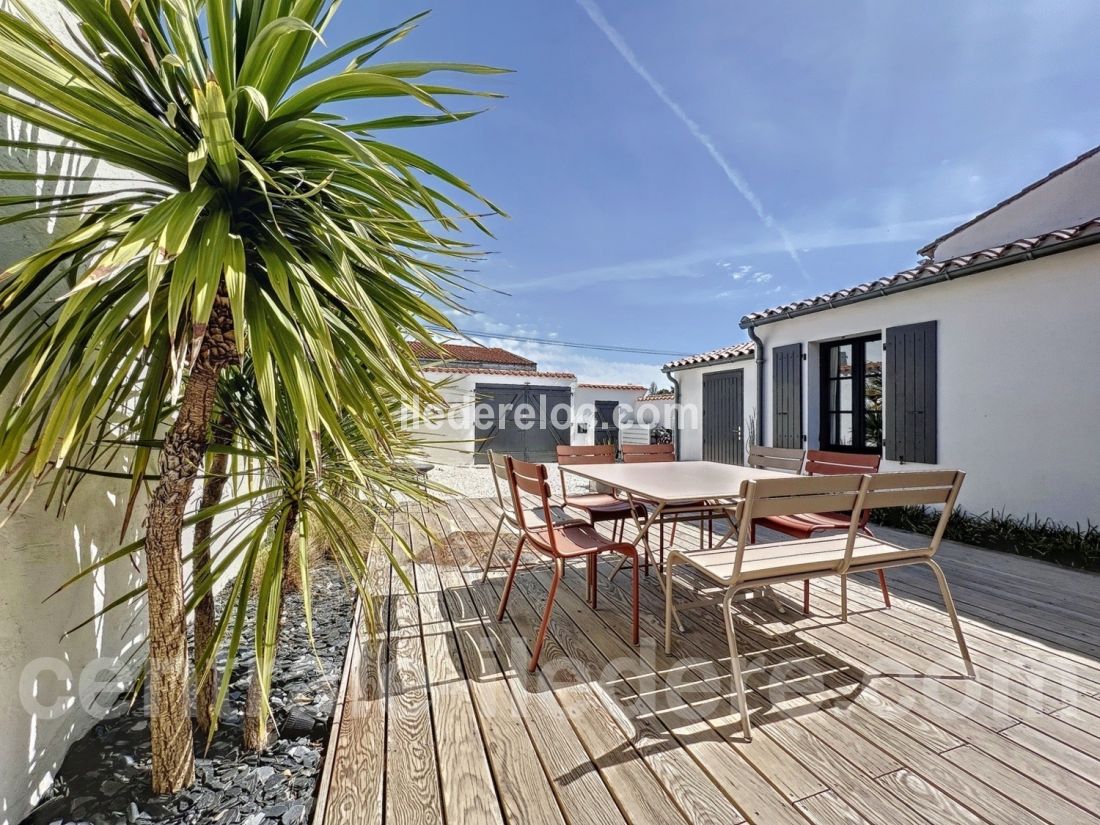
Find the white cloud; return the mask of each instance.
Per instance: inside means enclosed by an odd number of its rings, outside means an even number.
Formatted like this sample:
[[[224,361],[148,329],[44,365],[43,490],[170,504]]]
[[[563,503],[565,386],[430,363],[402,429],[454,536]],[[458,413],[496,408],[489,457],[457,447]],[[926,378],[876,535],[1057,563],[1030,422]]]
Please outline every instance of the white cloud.
[[[750,206],[762,223],[778,235],[786,252],[804,277],[809,281],[809,275],[803,265],[798,253],[787,232],[766,209],[741,172],[731,165],[713,141],[676,101],[672,99],[662,84],[656,80],[641,62],[622,36],[608,21],[595,0],[576,0],[581,7],[632,69],[650,88],[704,148],[738,192]]]
[[[774,239],[759,239],[748,242],[688,251],[675,255],[631,260],[561,273],[549,273],[545,276],[506,284],[499,288],[513,291],[532,290],[569,292],[606,282],[619,283],[631,281],[703,278],[712,273],[714,263],[756,255],[773,254],[784,250],[783,245]],[[944,230],[970,218],[971,214],[958,214],[928,219],[900,221],[878,225],[855,227],[815,227],[794,233],[791,237],[800,249],[808,251],[909,241],[926,241]],[[755,268],[748,265],[738,268],[737,272],[746,273]]]

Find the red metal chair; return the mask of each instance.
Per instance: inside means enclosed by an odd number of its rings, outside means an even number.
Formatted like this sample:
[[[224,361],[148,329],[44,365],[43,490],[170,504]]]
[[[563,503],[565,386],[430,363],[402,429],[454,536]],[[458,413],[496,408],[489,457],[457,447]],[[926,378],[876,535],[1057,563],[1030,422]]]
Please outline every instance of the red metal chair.
[[[754,519],[751,526],[750,543],[756,543],[756,527],[760,526],[798,539],[808,539],[818,533],[833,530],[849,530],[851,514],[837,513],[807,514],[772,516]],[[804,470],[804,475],[837,475],[878,473],[882,456],[817,450],[808,450]],[[874,537],[869,525],[871,511],[866,509],[862,514],[858,526],[859,532]],[[878,575],[885,606],[889,608],[891,604],[884,571],[880,569]],[[803,614],[809,614],[810,584],[808,578],[804,583]]]
[[[700,550],[703,546],[703,523],[707,525],[709,537],[708,545],[713,545],[713,515],[708,515],[707,502],[701,500],[688,502],[665,508],[660,519],[659,560],[659,567],[663,569],[665,544],[665,515],[669,515],[672,526],[670,533],[669,544],[674,544],[676,527],[679,521],[698,521],[700,525]],[[623,444],[621,448],[623,463],[656,463],[677,461],[673,444],[645,444],[633,445]],[[642,497],[636,497],[636,501],[648,506],[656,507],[659,503]],[[647,556],[645,563],[645,572],[649,573],[649,560]]]
[[[639,571],[636,548],[631,543],[608,541],[591,525],[554,527],[550,494],[545,465],[524,462],[507,457],[508,478],[521,535],[502,595],[497,617],[498,622],[503,618],[523,547],[527,545],[536,552],[550,557],[555,565],[546,603],[528,667],[531,672],[536,669],[546,635],[556,593],[567,559],[584,558],[587,564],[588,598],[592,608],[596,609],[597,597],[596,561],[599,554],[607,552],[619,553],[632,561],[632,644],[639,645]],[[527,512],[520,504],[520,490],[540,500],[543,513],[543,524],[529,525]]]
[[[615,462],[615,447],[611,445],[590,445],[574,446],[558,445],[556,449],[562,486],[562,506],[579,510],[586,515],[591,525],[603,522],[619,522],[612,526],[612,540],[623,539],[625,520],[632,518],[631,505],[611,492],[600,492],[577,494],[569,493],[563,466],[593,464],[609,464]],[[635,514],[643,522],[647,515],[644,505],[638,504],[635,508]]]

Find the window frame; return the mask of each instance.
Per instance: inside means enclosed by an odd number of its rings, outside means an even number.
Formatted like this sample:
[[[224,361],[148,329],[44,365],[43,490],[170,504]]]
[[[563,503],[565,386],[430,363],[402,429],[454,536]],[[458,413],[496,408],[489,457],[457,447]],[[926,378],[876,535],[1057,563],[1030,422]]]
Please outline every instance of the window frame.
[[[885,447],[885,432],[880,433],[880,444],[877,448],[865,446],[867,417],[866,398],[866,372],[865,345],[870,342],[881,342],[883,346],[883,368],[885,360],[885,341],[881,332],[877,332],[827,341],[819,344],[819,429],[818,438],[820,449],[829,451],[869,455],[882,455]],[[830,383],[833,378],[830,374],[831,351],[847,345],[852,345],[852,436],[853,445],[832,444],[830,419],[832,412],[829,407]]]

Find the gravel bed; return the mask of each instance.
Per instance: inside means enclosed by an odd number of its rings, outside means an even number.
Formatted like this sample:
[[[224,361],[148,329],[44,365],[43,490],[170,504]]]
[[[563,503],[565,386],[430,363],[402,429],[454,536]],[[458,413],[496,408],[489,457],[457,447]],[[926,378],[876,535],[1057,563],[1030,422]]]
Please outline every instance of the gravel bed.
[[[141,704],[132,709],[123,699],[110,716],[73,744],[48,795],[24,821],[24,825],[155,823],[183,823],[265,825],[298,825],[310,819],[352,620],[353,598],[331,560],[324,559],[312,573],[315,652],[310,648],[300,594],[289,595],[270,700],[279,726],[292,708],[301,708],[316,719],[312,733],[295,740],[279,739],[263,755],[243,751],[240,744],[244,702],[252,666],[252,656],[236,664],[219,731],[207,752],[204,738],[196,734],[196,785],[174,797],[151,794],[149,721]],[[251,649],[251,639],[242,642],[242,651]]]
[[[459,466],[437,465],[428,473],[428,479],[434,483],[450,489],[453,493],[440,495],[444,498],[495,498],[495,491],[490,468],[486,466]],[[550,488],[555,499],[561,497],[561,477],[556,463],[547,463]],[[587,482],[566,474],[568,488],[571,493],[581,493],[589,491]]]

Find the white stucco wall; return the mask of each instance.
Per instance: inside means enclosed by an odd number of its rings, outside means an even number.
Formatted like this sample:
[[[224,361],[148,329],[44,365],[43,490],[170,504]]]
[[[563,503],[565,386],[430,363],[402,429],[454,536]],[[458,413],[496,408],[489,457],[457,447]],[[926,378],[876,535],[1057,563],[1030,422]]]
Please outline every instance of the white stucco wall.
[[[770,359],[764,368],[767,395],[765,415],[766,444],[771,441],[771,348],[801,341],[806,351],[803,418],[809,446],[818,447],[818,343],[846,336],[882,331],[888,326],[938,320],[938,466],[963,469],[967,474],[960,501],[971,512],[1003,510],[1019,515],[1034,513],[1066,523],[1100,522],[1100,456],[1097,431],[1100,414],[1100,250],[1095,246],[758,327]],[[895,462],[884,462],[883,469],[901,469]]]
[[[1080,224],[1100,216],[1097,194],[1100,189],[1100,154],[1096,154],[1069,169],[941,243],[934,253],[935,260],[943,260],[1047,232]]]
[[[122,560],[43,603],[44,599],[66,579],[119,546],[119,532],[127,485],[100,478],[87,478],[61,518],[44,510],[45,491],[39,491],[0,530],[0,560],[5,574],[0,578],[0,743],[0,825],[19,822],[50,783],[71,742],[89,729],[102,708],[111,706],[111,694],[97,708],[94,697],[143,637],[145,623],[139,606],[118,609],[59,642],[64,633],[139,584],[144,570]],[[50,236],[67,228],[48,219],[0,228],[0,268],[41,248]],[[123,173],[58,155],[0,148],[0,164],[7,169],[43,172],[75,171],[117,177]],[[0,119],[0,131],[8,138],[50,140],[50,136],[12,120]],[[57,5],[51,0],[27,0],[63,36]],[[33,185],[7,182],[2,182],[2,195],[36,191]],[[144,508],[139,504],[127,542],[136,537]],[[12,404],[13,387],[0,392],[0,406]],[[92,189],[115,188],[118,184],[91,184]]]
[[[580,385],[576,386],[573,399],[574,416],[572,444],[593,444],[595,436],[595,405],[597,401],[614,401],[618,404],[615,414],[621,423],[629,423],[635,420],[634,408],[638,397],[644,393],[644,388],[634,387],[627,389],[611,389]]]
[[[710,373],[741,369],[743,375],[744,405],[744,441],[746,451],[752,440],[753,427],[758,426],[756,413],[757,383],[754,356],[671,372],[680,383],[681,403],[679,414],[680,443],[679,456],[681,460],[701,460],[703,455],[702,400],[703,376]]]
[[[440,392],[448,405],[447,409],[432,414],[433,426],[421,425],[413,430],[421,446],[421,451],[428,461],[438,464],[464,466],[474,464],[475,440],[475,409],[479,398],[476,392],[477,385],[522,385],[574,388],[575,380],[570,378],[534,377],[529,375],[487,374],[452,374],[430,373],[434,380],[448,380]]]

